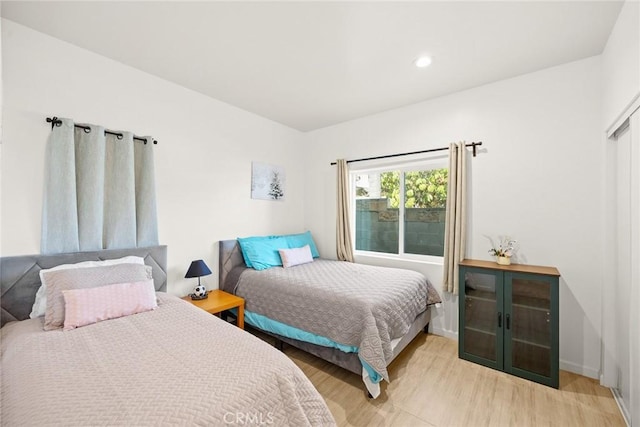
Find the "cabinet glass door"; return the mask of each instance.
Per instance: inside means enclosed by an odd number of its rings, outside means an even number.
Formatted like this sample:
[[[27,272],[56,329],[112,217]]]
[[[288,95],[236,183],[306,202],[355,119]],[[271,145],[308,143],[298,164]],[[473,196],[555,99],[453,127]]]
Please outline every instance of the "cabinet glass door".
[[[463,340],[461,349],[467,356],[471,355],[485,360],[477,360],[478,362],[501,368],[502,360],[502,303],[499,291],[502,287],[502,276],[480,270],[466,269],[464,275],[464,297]]]
[[[511,278],[510,294],[511,307],[505,317],[507,343],[510,347],[510,361],[511,367],[547,377],[551,376],[552,369],[551,362],[552,351],[551,284],[549,280],[527,276],[519,276],[514,274]]]

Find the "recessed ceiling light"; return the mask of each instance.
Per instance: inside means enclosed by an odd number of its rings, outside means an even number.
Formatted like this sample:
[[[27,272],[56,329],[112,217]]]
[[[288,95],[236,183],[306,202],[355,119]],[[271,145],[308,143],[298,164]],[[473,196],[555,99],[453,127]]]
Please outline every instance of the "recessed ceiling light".
[[[432,62],[432,58],[428,56],[419,56],[414,62],[415,66],[419,68],[424,68],[429,66]]]

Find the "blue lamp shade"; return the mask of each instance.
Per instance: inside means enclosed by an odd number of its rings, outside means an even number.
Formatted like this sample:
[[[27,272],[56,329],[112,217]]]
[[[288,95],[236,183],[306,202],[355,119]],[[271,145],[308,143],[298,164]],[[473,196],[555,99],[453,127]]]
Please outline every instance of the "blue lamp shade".
[[[197,260],[192,262],[184,278],[189,278],[198,277],[198,281],[200,284],[200,277],[212,274],[211,270],[208,267],[203,260]]]

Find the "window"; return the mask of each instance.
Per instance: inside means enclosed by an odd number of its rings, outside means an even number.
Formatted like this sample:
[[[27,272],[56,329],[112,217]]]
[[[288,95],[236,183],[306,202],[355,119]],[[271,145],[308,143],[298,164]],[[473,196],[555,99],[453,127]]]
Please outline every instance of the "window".
[[[443,257],[444,251],[444,239],[448,174],[448,169],[441,163],[423,164],[409,168],[388,168],[376,170],[356,171],[351,173],[355,199],[355,239],[356,251],[372,252],[403,255],[405,254]]]

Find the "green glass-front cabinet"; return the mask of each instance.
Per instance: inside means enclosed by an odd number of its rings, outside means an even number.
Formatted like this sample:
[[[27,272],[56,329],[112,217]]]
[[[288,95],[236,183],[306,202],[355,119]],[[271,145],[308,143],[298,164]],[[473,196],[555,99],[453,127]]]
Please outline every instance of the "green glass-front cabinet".
[[[464,259],[460,264],[459,321],[459,357],[477,363],[543,384],[558,388],[559,382],[559,334],[558,291],[560,274],[556,268],[514,264],[506,267],[493,262]]]

